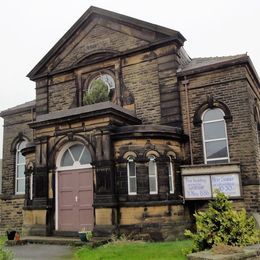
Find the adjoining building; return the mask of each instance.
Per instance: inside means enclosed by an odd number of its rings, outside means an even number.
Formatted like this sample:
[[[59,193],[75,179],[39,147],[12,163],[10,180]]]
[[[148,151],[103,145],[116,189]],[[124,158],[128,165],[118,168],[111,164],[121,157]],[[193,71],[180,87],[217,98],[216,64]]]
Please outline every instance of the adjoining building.
[[[185,39],[180,32],[95,7],[90,7],[82,16],[30,72],[28,76],[36,85],[36,100],[2,111],[0,115],[4,118],[4,141],[0,231],[4,232],[9,227],[34,235],[72,235],[82,229],[93,230],[96,236],[108,236],[115,231],[157,240],[182,236],[184,229],[190,227],[194,211],[207,205],[208,200],[213,198],[216,189],[223,191],[233,199],[237,208],[245,207],[248,212],[260,212],[260,103],[259,78],[250,59],[246,54],[224,57],[190,58],[183,47]]]

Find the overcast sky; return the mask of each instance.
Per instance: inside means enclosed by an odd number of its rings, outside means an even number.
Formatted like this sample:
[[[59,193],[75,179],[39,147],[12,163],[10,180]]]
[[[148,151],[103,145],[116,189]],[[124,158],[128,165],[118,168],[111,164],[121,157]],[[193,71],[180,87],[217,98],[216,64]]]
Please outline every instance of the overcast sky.
[[[34,83],[25,76],[88,8],[92,5],[180,31],[187,40],[184,46],[191,58],[196,57],[222,56],[248,53],[254,64],[256,69],[260,74],[260,0],[164,0],[158,1],[146,0],[22,0],[1,0],[0,7],[0,72],[1,77],[0,90],[0,111],[34,99],[35,95]],[[0,148],[2,151],[2,128],[1,126],[0,139]],[[4,124],[1,119],[0,124]]]

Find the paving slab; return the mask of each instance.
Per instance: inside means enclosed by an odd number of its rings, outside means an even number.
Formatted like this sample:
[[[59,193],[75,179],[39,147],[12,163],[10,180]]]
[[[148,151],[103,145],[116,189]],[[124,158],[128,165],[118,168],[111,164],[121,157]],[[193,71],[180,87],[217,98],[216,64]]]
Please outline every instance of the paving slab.
[[[12,252],[13,252],[15,260],[44,260],[49,259],[47,260],[69,259],[73,259],[73,247],[70,246],[58,245],[34,244],[24,244],[26,245],[21,245],[7,246],[6,248]]]

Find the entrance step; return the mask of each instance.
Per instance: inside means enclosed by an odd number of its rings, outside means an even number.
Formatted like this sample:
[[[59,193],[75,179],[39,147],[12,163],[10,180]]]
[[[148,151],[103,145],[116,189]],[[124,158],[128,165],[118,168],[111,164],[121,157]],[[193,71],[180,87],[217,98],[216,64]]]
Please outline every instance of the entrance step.
[[[93,237],[91,241],[89,242],[83,242],[77,237],[70,237],[44,236],[24,236],[26,237],[22,237],[19,241],[9,240],[6,243],[7,246],[21,245],[28,244],[41,244],[58,245],[77,246],[81,246],[88,245],[92,247],[96,247],[100,246],[109,242],[109,239],[106,237]]]

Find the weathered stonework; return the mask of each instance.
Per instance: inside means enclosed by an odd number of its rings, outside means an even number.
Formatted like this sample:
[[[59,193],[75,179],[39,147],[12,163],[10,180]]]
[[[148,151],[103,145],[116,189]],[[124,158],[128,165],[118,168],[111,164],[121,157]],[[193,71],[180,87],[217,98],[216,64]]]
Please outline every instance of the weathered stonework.
[[[190,59],[182,46],[185,39],[179,32],[97,8],[91,7],[28,75],[36,84],[36,101],[4,111],[0,114],[5,119],[4,138],[3,181],[3,194],[0,201],[1,225],[0,232],[4,233],[10,220],[14,222],[14,228],[27,234],[38,235],[75,235],[78,230],[70,228],[59,228],[59,217],[64,217],[61,212],[59,197],[62,189],[59,185],[60,172],[65,171],[71,178],[69,185],[77,178],[76,170],[86,167],[93,178],[90,186],[92,201],[83,196],[85,204],[90,203],[93,220],[90,224],[96,236],[108,236],[114,233],[125,233],[136,238],[155,240],[175,239],[183,236],[183,231],[193,223],[192,215],[196,209],[205,210],[208,200],[185,201],[182,179],[184,171],[199,174],[213,174],[221,168],[224,173],[232,173],[234,168],[241,178],[242,195],[234,199],[234,205],[238,210],[245,206],[249,212],[259,212],[260,186],[260,148],[259,144],[260,108],[259,79],[248,56],[242,55],[223,57]],[[224,111],[229,151],[229,163],[205,165],[201,127],[201,115],[206,109],[219,107]],[[15,196],[15,162],[16,144],[23,139],[31,143],[21,151],[26,158],[26,187],[24,196]],[[114,82],[111,87],[107,81],[109,101],[84,106],[83,98],[85,91],[91,91],[91,81],[102,75],[110,78]],[[81,168],[81,162],[76,160],[67,168],[61,165],[61,157],[64,150],[76,144],[82,144],[89,153],[90,161]],[[78,210],[79,188],[70,189],[71,195],[64,201],[70,201],[71,215]],[[136,192],[129,192],[129,159],[134,160],[136,187]],[[156,171],[156,189],[153,195],[150,180]],[[149,170],[149,158],[151,154],[156,165],[155,171]]]

